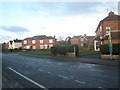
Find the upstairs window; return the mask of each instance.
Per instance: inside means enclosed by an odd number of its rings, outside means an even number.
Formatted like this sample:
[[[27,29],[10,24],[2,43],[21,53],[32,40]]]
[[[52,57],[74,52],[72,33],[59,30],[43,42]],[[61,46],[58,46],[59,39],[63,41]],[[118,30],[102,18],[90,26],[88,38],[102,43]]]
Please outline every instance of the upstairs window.
[[[24,44],[27,44],[27,41],[25,39]]]
[[[35,40],[32,40],[32,43],[35,44]]]
[[[81,38],[81,42],[85,41],[83,40],[85,39]]]
[[[43,43],[43,40],[40,40],[40,43]]]
[[[53,43],[53,40],[49,40],[49,43]]]

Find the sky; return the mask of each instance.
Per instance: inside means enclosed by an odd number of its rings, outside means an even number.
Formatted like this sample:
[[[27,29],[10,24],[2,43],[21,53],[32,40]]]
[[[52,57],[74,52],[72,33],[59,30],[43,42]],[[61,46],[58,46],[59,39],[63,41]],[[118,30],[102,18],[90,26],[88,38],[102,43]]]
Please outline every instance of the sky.
[[[4,2],[0,2],[0,42],[8,42],[9,40],[18,39],[24,39],[28,37],[33,37],[31,36],[39,35],[56,36],[56,38],[63,37],[64,37],[64,39],[69,36],[72,37],[75,35],[81,35],[88,34],[86,35],[91,36],[95,35],[95,31],[99,22],[103,19],[108,16],[108,12],[113,11],[116,13],[114,14],[118,14],[118,2],[105,2],[105,0],[104,1],[104,2],[63,2],[51,2],[33,1],[29,2],[21,1],[23,2],[18,1],[18,2],[13,1],[9,2],[8,1]]]

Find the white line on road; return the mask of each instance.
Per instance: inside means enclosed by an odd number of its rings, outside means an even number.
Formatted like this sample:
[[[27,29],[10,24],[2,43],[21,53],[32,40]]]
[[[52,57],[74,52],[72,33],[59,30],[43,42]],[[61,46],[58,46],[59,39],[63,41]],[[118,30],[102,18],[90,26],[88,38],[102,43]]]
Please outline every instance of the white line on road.
[[[19,75],[25,79],[29,81],[35,85],[39,87],[44,89],[45,90],[49,90],[47,88],[43,86],[29,78],[16,71],[10,67],[7,68],[9,69],[15,73]]]
[[[84,84],[86,83],[78,80],[76,80],[74,81],[80,83]]]
[[[53,73],[49,72],[47,73],[51,74]]]
[[[39,71],[44,71],[40,69],[39,69]]]
[[[61,75],[58,75],[58,76],[63,78],[67,79],[69,78]]]

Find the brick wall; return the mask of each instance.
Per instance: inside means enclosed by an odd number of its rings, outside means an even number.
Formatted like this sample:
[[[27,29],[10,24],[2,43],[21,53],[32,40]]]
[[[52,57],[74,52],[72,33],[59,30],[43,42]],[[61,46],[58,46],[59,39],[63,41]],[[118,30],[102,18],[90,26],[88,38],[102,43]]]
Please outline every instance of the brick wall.
[[[36,48],[36,49],[40,49],[40,45],[46,45],[44,44],[51,45],[55,45],[56,43],[57,42],[53,39],[49,39],[52,40],[52,43],[49,43],[49,40],[43,40],[43,43],[40,43],[40,40],[35,40],[35,43],[32,43],[32,40],[23,40],[22,43],[22,48],[24,48],[26,46],[30,46],[28,45],[33,46],[37,47]],[[24,44],[24,41],[27,41],[27,44]]]

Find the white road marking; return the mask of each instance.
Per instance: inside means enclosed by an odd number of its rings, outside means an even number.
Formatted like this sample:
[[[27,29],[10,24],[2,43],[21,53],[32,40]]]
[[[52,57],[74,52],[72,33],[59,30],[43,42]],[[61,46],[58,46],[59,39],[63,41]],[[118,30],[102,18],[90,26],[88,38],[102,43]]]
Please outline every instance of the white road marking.
[[[39,71],[44,71],[40,69],[39,69]]]
[[[86,83],[78,80],[76,80],[74,81],[80,83],[84,84]]]
[[[53,73],[49,72],[47,73],[51,74]]]
[[[47,88],[42,85],[41,85],[38,83],[27,77],[16,71],[10,67],[7,68],[9,69],[15,73],[19,75],[30,82],[39,87],[44,89],[45,90],[49,90]]]
[[[60,75],[57,76],[67,79],[68,79],[70,78]]]

